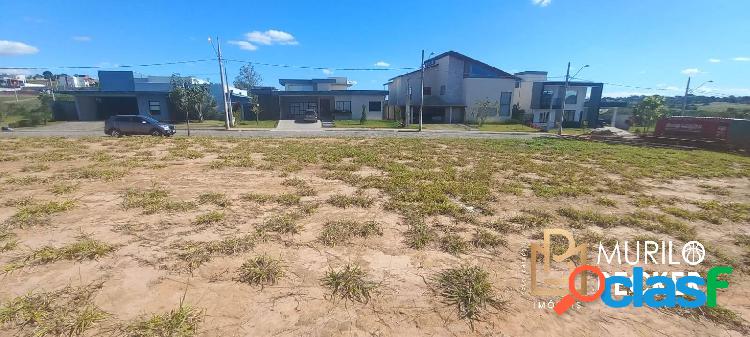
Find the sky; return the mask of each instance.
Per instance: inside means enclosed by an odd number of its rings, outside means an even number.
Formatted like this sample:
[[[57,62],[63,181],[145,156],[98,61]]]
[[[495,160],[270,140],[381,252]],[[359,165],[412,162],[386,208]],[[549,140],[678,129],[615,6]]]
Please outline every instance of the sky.
[[[351,89],[381,89],[389,79],[419,66],[422,48],[428,54],[454,50],[509,72],[532,70],[548,71],[551,79],[562,79],[569,61],[573,72],[587,64],[576,79],[605,82],[604,96],[627,96],[633,94],[683,95],[688,76],[692,76],[692,88],[711,80],[698,89],[695,94],[750,95],[750,1],[746,0],[586,0],[358,1],[354,0],[278,1],[34,1],[0,0],[0,67],[41,67],[56,73],[96,75],[97,69],[65,69],[61,66],[98,66],[105,70],[129,70],[148,75],[169,75],[176,72],[218,82],[218,64],[208,36],[218,37],[225,58],[230,81],[234,78],[243,62],[255,62],[265,85],[279,87],[278,78],[318,78],[343,75],[356,83]],[[123,65],[163,63],[195,60],[206,61],[146,67],[116,68]],[[341,70],[337,68],[376,69],[372,70]],[[44,70],[28,70],[38,74]],[[288,65],[283,67],[262,64]]]

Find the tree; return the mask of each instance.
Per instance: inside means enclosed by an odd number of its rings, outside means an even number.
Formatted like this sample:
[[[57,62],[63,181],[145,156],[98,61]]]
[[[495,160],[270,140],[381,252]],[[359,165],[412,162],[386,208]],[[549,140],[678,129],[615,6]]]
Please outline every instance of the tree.
[[[360,124],[365,124],[367,120],[367,108],[365,104],[363,104],[362,107],[362,111],[360,120]]]
[[[251,109],[255,116],[256,121],[256,125],[259,125],[259,116],[262,111],[261,105],[259,103],[259,98],[257,95],[251,94]]]
[[[196,119],[202,122],[207,114],[213,115],[211,112],[216,109],[216,102],[214,98],[210,93],[209,84],[199,84],[193,83],[187,78],[180,77],[179,74],[173,74],[171,79],[172,89],[169,95],[171,105],[179,116],[187,116],[185,118]]]
[[[665,101],[664,97],[658,95],[654,95],[645,98],[633,108],[633,116],[638,124],[646,127],[646,131],[658,120],[665,117],[668,117],[669,111],[665,105]]]
[[[49,71],[44,71],[42,74],[43,78],[48,80],[52,80],[54,77],[53,73]]]
[[[499,101],[491,101],[488,99],[485,100],[477,101],[474,106],[469,109],[470,115],[472,120],[480,127],[484,124],[488,116],[497,114],[499,106]]]
[[[240,69],[239,74],[235,78],[233,83],[235,87],[244,90],[248,90],[252,88],[260,85],[262,81],[262,77],[254,68],[252,64],[244,64]]]

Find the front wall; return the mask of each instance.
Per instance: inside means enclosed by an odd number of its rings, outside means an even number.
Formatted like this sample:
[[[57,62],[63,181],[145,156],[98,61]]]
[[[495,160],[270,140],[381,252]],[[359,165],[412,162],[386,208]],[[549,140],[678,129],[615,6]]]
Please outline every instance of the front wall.
[[[503,78],[464,78],[465,99],[467,112],[466,115],[467,120],[471,118],[471,109],[480,101],[485,100],[489,100],[498,104],[498,114],[488,117],[486,121],[501,121],[509,119],[512,116],[499,116],[499,107],[501,92],[513,92],[515,88],[515,80]]]
[[[365,105],[365,109],[367,109],[367,120],[381,120],[383,117],[383,111],[385,108],[385,101],[383,96],[373,95],[349,95],[343,96],[335,96],[334,101],[351,101],[352,115],[352,120],[359,120],[361,117],[362,109],[362,105]],[[369,111],[369,101],[377,101],[381,102],[381,111]]]
[[[147,115],[152,117],[160,121],[173,121],[177,120],[176,116],[171,116],[169,108],[168,99],[167,95],[138,95],[137,99],[139,114],[143,115]],[[161,104],[161,115],[151,115],[149,111],[149,101],[159,101]]]

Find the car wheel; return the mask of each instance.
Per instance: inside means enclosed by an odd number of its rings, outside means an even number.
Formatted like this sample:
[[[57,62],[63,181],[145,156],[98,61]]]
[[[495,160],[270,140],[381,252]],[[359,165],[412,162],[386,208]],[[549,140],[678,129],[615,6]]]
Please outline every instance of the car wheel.
[[[113,129],[110,131],[110,135],[113,137],[121,137],[122,135],[122,133],[117,129]]]
[[[153,129],[150,134],[153,136],[162,136],[162,132],[157,129]]]

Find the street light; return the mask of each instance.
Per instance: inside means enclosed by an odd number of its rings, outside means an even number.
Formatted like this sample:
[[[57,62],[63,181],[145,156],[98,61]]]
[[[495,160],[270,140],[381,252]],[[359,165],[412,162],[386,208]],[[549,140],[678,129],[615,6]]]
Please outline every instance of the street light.
[[[688,95],[689,93],[698,89],[704,85],[708,83],[713,83],[713,81],[711,80],[706,81],[695,88],[691,90],[690,85],[691,77],[688,77],[685,93],[683,100],[683,107],[682,105],[681,115],[685,115],[686,106],[687,106]]]
[[[564,87],[563,93],[562,106],[562,110],[560,114],[556,114],[556,121],[558,124],[558,135],[561,135],[563,127],[562,124],[563,120],[562,116],[565,110],[565,103],[567,96],[567,91],[569,83],[570,75],[569,77],[570,71],[570,62],[568,62]],[[576,73],[571,77],[574,78],[585,68],[590,66],[587,64],[577,70]]]

